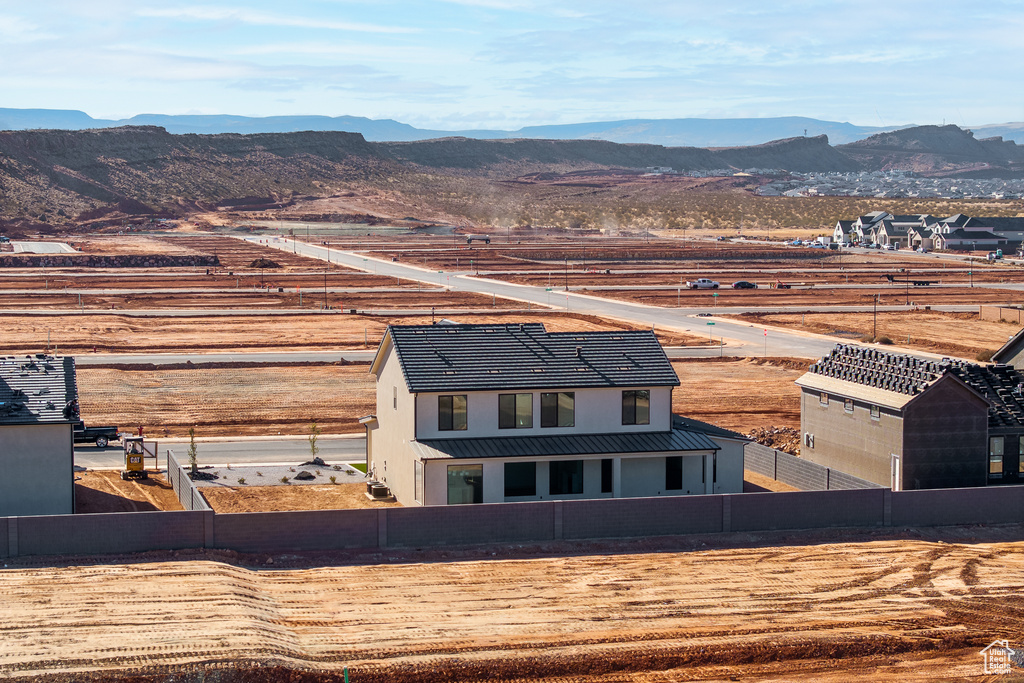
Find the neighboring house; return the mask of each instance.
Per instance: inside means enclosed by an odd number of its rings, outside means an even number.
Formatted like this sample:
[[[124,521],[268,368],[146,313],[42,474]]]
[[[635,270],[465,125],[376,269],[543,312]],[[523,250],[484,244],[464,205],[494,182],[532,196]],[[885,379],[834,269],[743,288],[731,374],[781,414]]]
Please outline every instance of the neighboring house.
[[[795,382],[801,387],[801,430],[804,438],[800,457],[897,490],[977,486],[1002,483],[1017,483],[1024,478],[1024,377],[1009,365],[985,366],[959,361],[936,361],[852,345],[839,345]]]
[[[0,357],[0,516],[16,516],[70,514],[74,512],[73,425],[78,419],[76,376],[74,358],[38,355],[23,357]]]
[[[993,364],[1008,365],[1017,370],[1024,370],[1024,328],[1023,328],[1015,334],[999,349],[992,356],[991,361]]]
[[[946,232],[937,232],[933,234],[933,241],[935,249],[944,250],[967,250],[971,251],[980,250],[988,251],[1000,248],[1007,249],[1007,239],[985,230],[975,229],[956,228]]]
[[[842,245],[850,244],[856,241],[857,236],[853,228],[854,221],[850,221],[838,220],[833,232],[833,240]]]
[[[908,239],[910,243],[910,247],[913,249],[923,248],[924,250],[931,251],[934,247],[934,241],[933,236],[935,231],[931,228],[927,227],[915,227],[908,230]]]
[[[367,428],[368,468],[374,478],[386,484],[399,501],[410,506],[564,499],[658,496],[742,492],[743,474],[742,449],[735,449],[733,437],[709,436],[702,428],[675,427],[671,410],[673,388],[680,382],[656,338],[651,331],[547,332],[542,324],[462,325],[389,326],[369,371],[376,376],[377,413],[362,420]]]

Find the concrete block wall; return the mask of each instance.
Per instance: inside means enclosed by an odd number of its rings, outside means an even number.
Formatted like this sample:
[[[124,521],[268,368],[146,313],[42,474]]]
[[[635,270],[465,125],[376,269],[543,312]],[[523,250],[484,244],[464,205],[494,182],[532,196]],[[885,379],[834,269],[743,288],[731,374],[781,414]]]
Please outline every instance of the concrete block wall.
[[[167,477],[179,501],[185,510],[192,511],[211,511],[212,509],[200,492],[198,488],[188,475],[186,470],[179,463],[173,451],[167,450]]]
[[[864,489],[849,491],[811,491],[731,495],[731,531],[754,531],[840,527],[871,527],[884,525],[884,503],[885,489]]]
[[[377,547],[379,538],[378,517],[383,510],[324,510],[310,511],[214,514],[213,547],[236,550],[240,552],[268,552]]]
[[[987,321],[1003,321],[1012,323],[1018,325],[1024,324],[1024,309],[998,306],[980,306],[980,319]]]
[[[171,512],[146,512],[24,517],[13,518],[17,542],[15,555],[102,554],[111,554],[204,547],[206,543],[206,526],[204,517],[213,513],[175,511]],[[8,534],[12,528],[8,520]]]
[[[11,549],[9,547],[9,541],[8,530],[10,526],[16,525],[17,521],[17,518],[0,518],[0,558],[4,558],[16,555],[17,553],[11,553]]]
[[[745,468],[752,471],[805,491],[866,489],[867,488],[880,488],[877,484],[859,478],[757,443],[748,443],[744,448]]]
[[[640,499],[612,499],[576,501],[562,507],[562,539],[613,538],[674,535],[700,533],[716,533],[723,530],[723,496],[719,495],[703,496],[682,496]]]
[[[757,443],[749,443],[744,446],[744,468],[776,480],[776,455],[778,451]]]
[[[1024,522],[1024,487],[1019,486],[918,490],[896,492],[892,493],[892,526],[939,526],[943,525],[1017,523]]]
[[[437,506],[414,508],[390,508],[386,510],[386,546],[407,547],[487,543],[492,542],[505,543],[547,541],[557,538],[556,529],[565,501],[531,502],[479,505]]]

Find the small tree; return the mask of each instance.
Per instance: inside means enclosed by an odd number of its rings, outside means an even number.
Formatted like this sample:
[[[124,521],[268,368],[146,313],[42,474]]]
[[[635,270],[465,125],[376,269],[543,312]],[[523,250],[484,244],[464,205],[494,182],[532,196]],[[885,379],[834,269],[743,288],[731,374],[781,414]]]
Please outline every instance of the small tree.
[[[195,440],[195,427],[190,427],[188,431],[189,437],[189,446],[188,453],[189,463],[192,475],[198,474],[197,447]]]
[[[321,431],[314,419],[309,428],[310,432],[308,439],[310,444],[311,458],[316,458],[320,450],[317,444],[318,437],[321,433]]]

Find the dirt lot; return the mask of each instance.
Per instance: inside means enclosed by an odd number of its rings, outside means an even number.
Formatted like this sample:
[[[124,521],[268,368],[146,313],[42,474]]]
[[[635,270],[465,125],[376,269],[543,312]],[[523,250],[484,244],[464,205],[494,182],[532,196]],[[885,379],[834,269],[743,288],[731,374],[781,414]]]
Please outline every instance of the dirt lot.
[[[727,358],[676,360],[672,364],[682,384],[673,393],[673,412],[744,433],[758,427],[771,426],[800,428],[799,390],[793,382],[807,370],[809,362],[799,359],[773,358]]]
[[[889,337],[896,345],[973,360],[980,351],[995,351],[1019,330],[1018,326],[1006,322],[981,321],[977,313],[958,313],[920,310],[905,312],[881,312],[877,314],[877,337]],[[761,324],[803,330],[845,338],[855,341],[865,336],[872,336],[875,329],[875,317],[870,313],[847,313],[838,318],[835,314],[819,313],[801,314],[748,314],[729,317]]]
[[[46,348],[47,340],[62,353],[89,353],[95,348],[98,353],[180,352],[184,349],[200,352],[257,350],[261,351],[340,350],[376,348],[388,324],[432,324],[431,315],[354,315],[340,313],[277,316],[141,317],[106,314],[70,317],[62,315],[44,316],[0,315],[4,331],[4,353],[40,352]],[[549,331],[580,331],[639,328],[628,324],[564,312],[519,312],[488,314],[444,314],[447,319],[469,323],[517,324],[521,322],[542,322]],[[673,346],[704,344],[706,337],[658,330],[657,335],[662,344]]]
[[[367,364],[253,365],[214,367],[117,369],[82,365],[78,369],[81,411],[90,423],[142,426],[155,437],[184,437],[189,427],[195,425],[199,436],[222,436],[284,434],[306,435],[309,422],[315,418],[325,433],[363,432],[356,418],[374,412],[375,388]],[[798,393],[793,381],[806,370],[807,361],[787,359],[761,359],[711,358],[672,362],[682,384],[674,391],[673,411],[744,432],[763,426],[799,426]],[[753,397],[751,386],[757,386],[757,398]]]
[[[203,488],[202,493],[214,510],[222,513],[343,509],[364,509],[386,507],[402,507],[398,502],[374,501],[367,497],[365,483],[339,484],[333,485],[281,486],[255,486],[212,488]]]
[[[980,650],[998,637],[1019,646],[1024,620],[1014,607],[1024,570],[1024,543],[1009,541],[1019,531],[952,531],[900,537],[877,532],[861,542],[843,542],[843,534],[749,537],[745,547],[722,547],[720,537],[551,546],[552,557],[529,557],[514,548],[499,547],[488,553],[392,551],[365,556],[366,566],[292,555],[273,558],[274,569],[250,569],[232,564],[233,554],[210,552],[187,561],[156,553],[135,564],[10,567],[1,571],[6,599],[0,602],[0,618],[5,625],[0,672],[51,682],[84,681],[83,672],[132,672],[132,681],[211,680],[217,669],[241,670],[230,681],[342,681],[341,667],[348,666],[352,681],[599,681],[744,680],[887,681],[984,680]],[[273,665],[300,669],[292,674]]]
[[[75,512],[79,514],[88,513],[117,512],[135,512],[161,510],[183,510],[173,491],[163,475],[150,472],[149,479],[124,481],[120,477],[119,472],[106,470],[90,470],[75,473]]]

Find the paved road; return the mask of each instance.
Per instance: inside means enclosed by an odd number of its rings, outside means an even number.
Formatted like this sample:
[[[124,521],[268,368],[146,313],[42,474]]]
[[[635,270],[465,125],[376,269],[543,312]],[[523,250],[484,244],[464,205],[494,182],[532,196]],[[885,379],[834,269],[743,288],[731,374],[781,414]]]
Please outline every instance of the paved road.
[[[48,254],[77,253],[75,249],[68,244],[55,242],[32,242],[12,241],[13,250],[15,253]]]
[[[721,337],[729,342],[759,349],[762,354],[814,358],[826,355],[839,340],[817,335],[807,335],[774,328],[766,329],[738,322],[692,318],[692,311],[656,307],[525,285],[518,285],[460,274],[434,272],[401,263],[335,250],[312,244],[299,244],[296,249],[304,255],[383,275],[444,285],[455,291],[467,291],[560,308],[573,312],[614,318],[645,326],[660,327]],[[290,250],[293,245],[269,240],[269,246]],[[258,238],[240,238],[257,243]]]
[[[292,439],[258,439],[197,441],[197,457],[201,465],[222,466],[226,464],[297,464],[310,459],[310,448],[308,440],[302,436]],[[331,464],[338,462],[365,462],[365,438],[361,435],[347,436],[322,436],[318,439],[319,457]],[[103,449],[90,445],[81,444],[75,447],[75,464],[80,467],[95,468],[115,468],[123,465],[123,452],[119,443]],[[158,444],[159,464],[161,470],[165,465],[166,450],[173,450],[181,463],[187,459],[188,444],[187,440],[172,441],[155,439]],[[152,468],[152,459],[147,466]]]

